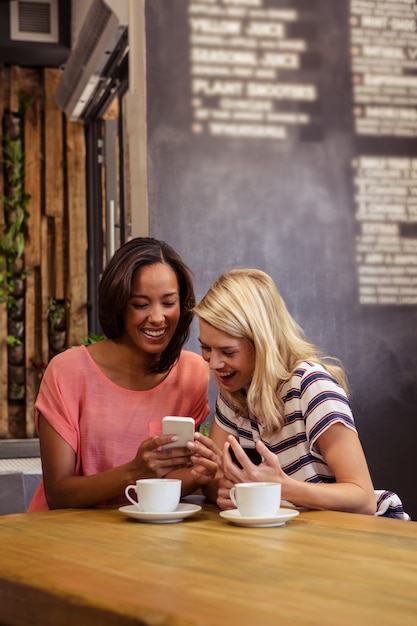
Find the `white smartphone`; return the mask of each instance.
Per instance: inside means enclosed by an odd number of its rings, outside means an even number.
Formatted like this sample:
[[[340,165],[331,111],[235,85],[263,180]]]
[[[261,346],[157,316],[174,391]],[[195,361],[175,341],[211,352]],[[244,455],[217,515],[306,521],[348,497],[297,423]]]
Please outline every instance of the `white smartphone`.
[[[181,447],[186,447],[187,442],[194,440],[195,423],[193,418],[189,417],[173,416],[165,416],[162,420],[162,435],[176,435],[179,437],[178,441],[164,445],[163,448],[165,449]]]

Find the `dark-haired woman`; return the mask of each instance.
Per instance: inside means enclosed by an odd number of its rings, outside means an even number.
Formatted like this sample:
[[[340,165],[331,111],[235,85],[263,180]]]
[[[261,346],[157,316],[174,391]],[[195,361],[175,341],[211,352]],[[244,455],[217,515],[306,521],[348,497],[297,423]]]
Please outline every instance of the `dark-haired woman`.
[[[135,238],[116,251],[103,273],[99,289],[99,318],[105,338],[95,344],[71,348],[53,358],[45,371],[36,403],[36,415],[42,459],[43,479],[29,507],[30,511],[70,507],[89,507],[106,503],[125,503],[124,488],[140,478],[155,477],[176,477],[182,479],[184,496],[213,477],[216,468],[203,468],[193,476],[190,470],[190,451],[186,448],[161,449],[163,445],[176,440],[173,436],[161,434],[161,420],[166,415],[192,416],[197,429],[208,415],[208,368],[200,355],[182,349],[188,336],[195,302],[191,272],[176,252],[166,243],[150,238]]]

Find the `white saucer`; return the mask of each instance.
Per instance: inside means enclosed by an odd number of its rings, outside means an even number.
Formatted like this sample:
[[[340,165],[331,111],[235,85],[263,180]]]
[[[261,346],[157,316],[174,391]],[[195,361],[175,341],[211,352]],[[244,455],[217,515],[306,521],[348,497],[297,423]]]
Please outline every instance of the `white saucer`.
[[[184,503],[180,503],[174,511],[170,512],[152,512],[154,513],[140,511],[135,505],[129,505],[118,508],[120,512],[129,517],[138,521],[150,523],[173,523],[181,521],[185,518],[190,516],[196,513],[203,508],[199,505]]]
[[[299,511],[286,508],[281,508],[276,515],[269,517],[243,517],[237,509],[221,511],[219,515],[228,521],[239,526],[256,527],[260,528],[267,527],[281,526],[285,524],[285,522],[299,515]]]

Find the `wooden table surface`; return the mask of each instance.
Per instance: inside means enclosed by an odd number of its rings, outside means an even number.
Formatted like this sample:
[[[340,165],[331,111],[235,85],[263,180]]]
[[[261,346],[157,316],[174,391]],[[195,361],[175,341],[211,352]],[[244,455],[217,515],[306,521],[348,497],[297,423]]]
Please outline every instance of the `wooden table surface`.
[[[417,625],[417,523],[326,511],[305,511],[282,527],[266,528],[236,527],[220,518],[214,505],[204,503],[202,511],[180,523],[170,524],[145,524],[127,518],[116,509],[62,510],[43,513],[10,515],[0,518],[0,624],[103,626],[145,625],[150,626],[279,626],[285,625],[378,626]]]

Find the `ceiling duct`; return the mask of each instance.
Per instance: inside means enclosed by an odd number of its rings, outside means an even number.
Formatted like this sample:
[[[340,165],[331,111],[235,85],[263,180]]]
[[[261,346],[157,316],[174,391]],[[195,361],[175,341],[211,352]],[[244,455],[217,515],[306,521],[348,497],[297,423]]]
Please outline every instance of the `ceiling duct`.
[[[85,119],[93,101],[106,88],[106,84],[111,78],[111,71],[115,64],[115,59],[122,59],[127,53],[128,4],[129,0],[93,0],[80,31],[74,47],[69,56],[56,92],[57,105],[62,109],[70,120],[80,120]]]

